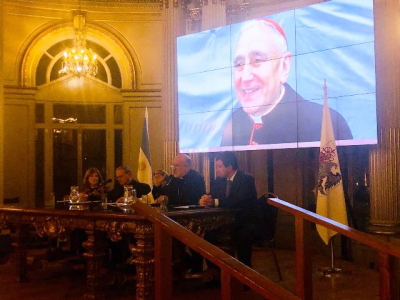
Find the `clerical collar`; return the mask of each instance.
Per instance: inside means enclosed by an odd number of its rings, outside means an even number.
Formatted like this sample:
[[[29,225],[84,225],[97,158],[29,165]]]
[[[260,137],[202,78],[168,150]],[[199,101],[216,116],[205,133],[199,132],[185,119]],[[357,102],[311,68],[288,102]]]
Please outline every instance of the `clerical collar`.
[[[262,124],[262,117],[266,115],[275,109],[275,107],[282,99],[285,93],[285,86],[283,85],[281,85],[281,90],[280,95],[278,99],[274,105],[273,105],[272,109],[267,112],[263,115],[259,116],[254,116],[250,114],[249,115],[255,124]]]

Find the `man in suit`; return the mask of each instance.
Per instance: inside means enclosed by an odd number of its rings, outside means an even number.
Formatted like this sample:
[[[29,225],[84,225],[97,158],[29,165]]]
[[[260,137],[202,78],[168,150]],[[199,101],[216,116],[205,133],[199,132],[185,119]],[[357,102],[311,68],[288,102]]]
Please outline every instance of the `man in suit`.
[[[114,187],[113,190],[108,193],[108,202],[123,202],[124,190],[124,185],[132,185],[136,192],[138,198],[142,198],[142,195],[146,195],[150,193],[151,189],[149,185],[135,180],[133,178],[132,172],[129,167],[125,166],[121,166],[116,169],[116,178],[118,182]]]
[[[211,195],[203,195],[198,204],[205,206],[210,206],[214,204],[214,199],[218,199],[221,207],[235,208],[240,209],[236,215],[234,229],[234,240],[237,247],[238,260],[250,267],[251,267],[252,246],[257,236],[257,226],[259,222],[257,199],[257,195],[254,177],[251,175],[238,169],[237,158],[233,152],[221,152],[216,155],[216,171],[218,178],[215,180]]]
[[[285,33],[279,24],[272,20],[261,18],[249,22],[242,28],[235,52],[234,61],[233,83],[238,100],[242,106],[233,113],[224,130],[221,145],[222,146],[271,144],[319,141],[322,121],[322,105],[304,99],[286,83],[290,72],[292,56],[288,49]],[[352,135],[349,126],[341,114],[331,109],[332,120],[337,140],[352,139]]]

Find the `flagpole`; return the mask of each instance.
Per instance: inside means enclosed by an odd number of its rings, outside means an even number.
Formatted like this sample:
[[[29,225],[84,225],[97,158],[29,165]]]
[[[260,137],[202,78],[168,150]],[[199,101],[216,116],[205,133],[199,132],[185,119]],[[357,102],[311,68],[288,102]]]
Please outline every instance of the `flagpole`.
[[[142,134],[141,145],[139,151],[139,157],[138,164],[137,177],[140,182],[147,183],[152,189],[152,171],[150,151],[149,135],[148,126],[148,111],[147,106],[145,110],[145,115],[143,123]],[[151,191],[148,195],[143,195],[142,201],[149,204],[154,202],[154,200]]]
[[[323,93],[324,91],[324,104],[322,118],[321,137],[319,162],[317,204],[316,210],[317,214],[321,215],[346,225],[348,224],[346,207],[341,173],[333,126],[330,114],[330,109],[328,104],[327,87],[326,80],[324,80]],[[345,271],[335,266],[335,260],[333,238],[337,233],[321,225],[316,225],[317,231],[326,245],[330,244],[331,263],[331,267],[327,268],[317,269],[317,271],[322,271],[324,276],[329,276],[335,274],[350,274],[351,272]]]
[[[331,260],[331,267],[325,268],[318,268],[315,270],[322,272],[324,276],[328,276],[326,277],[337,274],[335,275],[344,274],[349,275],[351,274],[351,270],[344,270],[341,268],[336,267],[335,264],[336,262],[334,254],[334,243],[333,238],[331,238],[329,244],[330,244]]]

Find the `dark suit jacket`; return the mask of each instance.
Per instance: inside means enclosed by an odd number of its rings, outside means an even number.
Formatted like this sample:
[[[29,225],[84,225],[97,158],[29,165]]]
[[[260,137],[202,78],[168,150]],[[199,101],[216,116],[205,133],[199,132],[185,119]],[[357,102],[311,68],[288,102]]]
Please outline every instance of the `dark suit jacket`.
[[[199,173],[194,170],[190,170],[189,173],[184,176],[183,179],[176,178],[171,175],[169,183],[165,187],[165,192],[168,197],[169,201],[169,205],[173,206],[184,205],[196,205],[200,199],[202,195],[206,194],[204,178]]]
[[[146,195],[150,193],[151,189],[149,185],[144,183],[139,182],[135,180],[130,181],[127,185],[132,185],[133,187],[136,191],[137,197],[141,199],[142,195]],[[113,191],[112,189],[108,194],[108,201],[110,202],[114,202],[124,195],[124,186],[122,186],[116,181]]]
[[[305,100],[292,89],[289,85],[285,84],[285,95],[276,107],[269,113],[262,117],[263,126],[254,132],[253,141],[257,144],[269,144],[286,143],[305,142],[320,141],[322,121],[323,106],[319,104]],[[249,145],[251,134],[253,127],[253,121],[249,115],[241,108],[233,113],[224,130],[221,146],[244,145]],[[331,117],[336,140],[352,139],[351,131],[346,121],[341,114],[330,108]]]
[[[220,207],[237,208],[241,210],[236,214],[235,227],[243,227],[247,225],[255,225],[259,223],[259,220],[257,196],[254,177],[251,175],[240,170],[238,170],[230,187],[230,193],[228,197],[225,196],[227,178],[217,178],[214,184],[211,194],[214,199],[218,198]]]

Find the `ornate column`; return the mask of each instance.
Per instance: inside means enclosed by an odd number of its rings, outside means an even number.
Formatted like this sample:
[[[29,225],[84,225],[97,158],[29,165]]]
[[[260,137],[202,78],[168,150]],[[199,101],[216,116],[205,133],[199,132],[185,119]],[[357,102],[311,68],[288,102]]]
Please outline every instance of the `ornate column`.
[[[151,222],[145,219],[136,221],[136,226],[134,236],[136,240],[136,245],[130,245],[130,249],[135,258],[133,261],[136,267],[137,273],[136,296],[136,300],[149,300],[153,299],[153,282],[152,284],[154,265],[154,230],[153,226]]]
[[[370,225],[368,229],[372,232],[387,234],[400,233],[400,121],[399,117],[400,111],[400,67],[400,57],[399,53],[400,45],[400,6],[398,0],[374,0],[375,16],[375,40],[377,89],[378,141],[378,146],[370,152],[370,160],[371,206]]]
[[[239,4],[235,3],[227,4],[226,7],[226,20],[227,24],[231,24],[247,20],[247,16],[249,3],[245,1],[242,2],[244,3]]]
[[[83,243],[83,247],[88,251],[83,254],[87,261],[87,283],[88,289],[84,296],[85,299],[104,299],[104,295],[103,288],[104,283],[102,269],[102,264],[104,257],[104,253],[105,244],[104,237],[102,232],[96,230],[95,222],[88,224],[86,231],[88,237],[86,241]]]
[[[210,171],[211,170],[210,165],[212,163],[214,163],[214,161],[210,161],[210,157],[208,153],[205,153],[204,155],[203,153],[202,168],[205,181],[206,188],[206,192],[210,192],[210,182],[212,177],[214,180],[214,174],[211,174]]]
[[[202,30],[208,30],[216,27],[220,27],[226,25],[226,13],[225,2],[220,0],[205,0],[204,2],[203,0],[202,15]]]
[[[178,150],[178,122],[177,99],[177,79],[176,56],[176,38],[185,33],[185,14],[179,5],[178,0],[170,1],[172,0],[161,0],[161,9],[163,9],[164,39],[164,63],[162,93],[162,106],[165,132],[164,149],[164,169],[169,171],[169,167]]]

